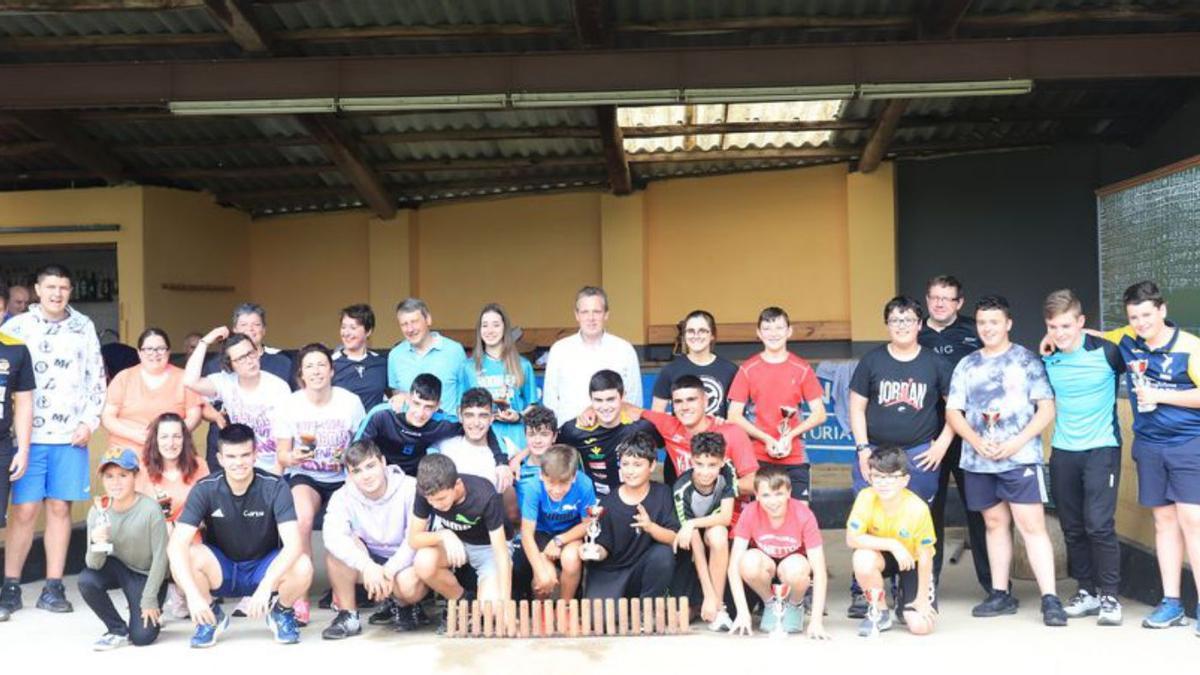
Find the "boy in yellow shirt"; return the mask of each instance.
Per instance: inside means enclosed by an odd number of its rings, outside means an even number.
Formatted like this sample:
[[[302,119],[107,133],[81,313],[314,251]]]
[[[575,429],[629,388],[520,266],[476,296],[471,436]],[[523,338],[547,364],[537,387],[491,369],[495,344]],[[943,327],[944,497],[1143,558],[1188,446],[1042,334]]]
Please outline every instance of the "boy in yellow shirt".
[[[883,582],[885,577],[898,576],[900,593],[896,603],[910,632],[919,635],[930,634],[934,627],[936,612],[932,569],[936,539],[928,505],[920,497],[907,489],[909,478],[907,456],[902,448],[885,447],[875,450],[869,459],[870,487],[863,489],[855,500],[846,527],[847,545],[853,550],[852,563],[855,577],[872,606],[867,616],[859,625],[859,635],[867,637],[892,628],[892,620],[884,597]]]

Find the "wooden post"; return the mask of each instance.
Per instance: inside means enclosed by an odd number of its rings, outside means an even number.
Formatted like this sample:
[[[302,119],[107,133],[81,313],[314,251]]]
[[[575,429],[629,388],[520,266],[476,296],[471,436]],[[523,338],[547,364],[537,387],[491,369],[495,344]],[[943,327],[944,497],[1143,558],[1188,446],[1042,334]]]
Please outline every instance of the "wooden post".
[[[653,598],[642,598],[642,604],[643,616],[642,614],[643,625],[642,632],[645,634],[652,634],[654,625],[653,622],[654,615],[653,610]]]
[[[665,598],[661,597],[654,598],[655,613],[654,630],[654,634],[666,634]]]
[[[470,608],[470,603],[466,600],[457,600],[458,608],[458,629],[457,633],[458,637],[465,637],[469,636]]]
[[[604,624],[604,601],[595,598],[591,603],[593,611],[593,619],[594,633],[597,635],[605,635]]]
[[[680,627],[681,633],[686,633],[690,632],[690,599],[686,596],[681,596],[679,599],[679,605]]]
[[[505,632],[508,637],[516,637],[518,633],[517,607],[516,602],[512,600],[505,601],[505,618],[506,628]]]
[[[619,610],[618,615],[618,624],[619,630],[618,634],[623,636],[627,634],[630,615],[629,601],[625,598],[620,598],[618,601],[618,606]]]
[[[447,602],[447,626],[446,637],[455,637],[456,633],[458,616],[458,603],[451,600]]]
[[[571,598],[568,603],[568,629],[564,632],[571,637],[578,637],[580,630],[580,618],[579,614],[580,610],[578,600]]]
[[[668,597],[666,600],[666,630],[667,634],[674,634],[678,633],[678,602],[676,597]]]
[[[567,600],[560,598],[556,604],[556,623],[557,635],[564,636],[568,634],[568,621]]]
[[[528,600],[521,600],[519,604],[519,621],[518,636],[524,638],[529,638],[531,628],[530,621],[530,605]]]
[[[481,601],[483,637],[493,637],[494,617],[494,605],[492,601]]]
[[[605,633],[608,635],[617,635],[616,614],[615,608],[616,604],[613,598],[608,598],[604,600],[605,622]],[[622,620],[621,627],[621,634],[624,634],[624,623]]]
[[[629,600],[630,610],[630,633],[634,635],[641,634],[642,630],[641,609],[642,605],[639,599],[634,598]]]
[[[580,631],[581,635],[586,637],[592,635],[592,601],[585,597],[580,603]],[[572,600],[573,603],[577,601]]]
[[[545,612],[544,625],[544,631],[543,635],[546,637],[552,637],[556,635],[556,621],[555,604],[553,600],[546,600],[543,604]]]
[[[542,637],[545,635],[544,622],[544,613],[543,602],[540,600],[534,600],[532,603],[532,637]]]

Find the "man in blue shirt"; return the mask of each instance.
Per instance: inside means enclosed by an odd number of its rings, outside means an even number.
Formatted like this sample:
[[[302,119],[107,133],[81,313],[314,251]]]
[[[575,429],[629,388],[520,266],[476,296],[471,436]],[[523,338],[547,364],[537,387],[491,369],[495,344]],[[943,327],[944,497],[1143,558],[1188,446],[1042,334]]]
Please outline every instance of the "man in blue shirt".
[[[444,414],[454,417],[458,408],[460,394],[458,380],[459,371],[466,359],[465,351],[460,344],[431,330],[432,320],[428,306],[421,299],[408,298],[398,304],[396,311],[398,321],[405,340],[393,347],[388,356],[388,386],[396,393],[407,393],[417,375],[427,373],[435,375],[442,383],[440,407]]]
[[[1099,615],[1099,625],[1120,625],[1123,611],[1117,598],[1120,582],[1120,549],[1114,525],[1121,466],[1120,432],[1116,412],[1117,377],[1126,370],[1118,348],[1109,341],[1082,332],[1086,320],[1079,300],[1070,289],[1051,292],[1044,304],[1044,319],[1056,351],[1043,357],[1048,377],[1055,394],[1056,414],[1050,462],[1051,488],[1066,543],[1069,574],[1080,586],[1064,610],[1070,618]]]

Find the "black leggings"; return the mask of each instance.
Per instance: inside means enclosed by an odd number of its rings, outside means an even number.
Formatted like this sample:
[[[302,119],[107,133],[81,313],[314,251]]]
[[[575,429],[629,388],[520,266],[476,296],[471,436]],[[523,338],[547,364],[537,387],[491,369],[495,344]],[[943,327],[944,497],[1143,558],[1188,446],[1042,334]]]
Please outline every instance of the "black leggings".
[[[1121,467],[1120,448],[1107,447],[1081,451],[1052,450],[1050,462],[1051,489],[1066,544],[1069,574],[1086,590],[1116,596],[1120,585],[1120,548],[1115,529],[1115,516]]]
[[[132,570],[115,557],[109,556],[101,570],[86,568],[78,576],[78,588],[86,603],[105,625],[108,634],[127,636],[135,646],[144,646],[153,643],[159,635],[160,627],[155,625],[144,626],[141,616],[141,599],[148,577]],[[114,606],[108,591],[119,588],[124,594],[130,609],[130,620],[126,622]],[[161,609],[166,594],[166,583],[158,590],[158,602]]]

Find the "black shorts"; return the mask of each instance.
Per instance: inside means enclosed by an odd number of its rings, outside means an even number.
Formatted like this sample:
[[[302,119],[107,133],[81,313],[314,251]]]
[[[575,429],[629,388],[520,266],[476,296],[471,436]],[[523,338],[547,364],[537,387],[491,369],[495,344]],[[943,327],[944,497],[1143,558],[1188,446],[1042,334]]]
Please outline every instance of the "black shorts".
[[[785,464],[778,464],[766,462],[760,462],[760,466],[764,467],[769,466],[782,469],[787,473],[792,486],[791,495],[793,498],[807,502],[811,502],[811,494],[810,487],[811,483],[810,474],[810,464],[791,465]]]
[[[6,527],[6,518],[9,504],[10,484],[10,477],[9,470],[12,460],[15,455],[15,447],[10,439],[0,440],[0,528]]]
[[[899,594],[896,600],[897,607],[903,607],[905,611],[911,610],[913,604],[920,594],[919,575],[916,566],[909,570],[904,571],[900,570],[897,561],[891,553],[881,552],[885,562],[882,574],[885,578],[896,577],[899,585]],[[931,584],[927,592],[929,598],[933,606],[937,607],[935,591],[931,577]]]
[[[310,488],[317,492],[321,500],[320,506],[314,516],[312,529],[316,531],[322,529],[324,515],[332,494],[344,486],[344,481],[336,483],[326,483],[318,481],[310,476],[302,474],[291,474],[286,476],[286,481],[291,488],[302,485]]]

